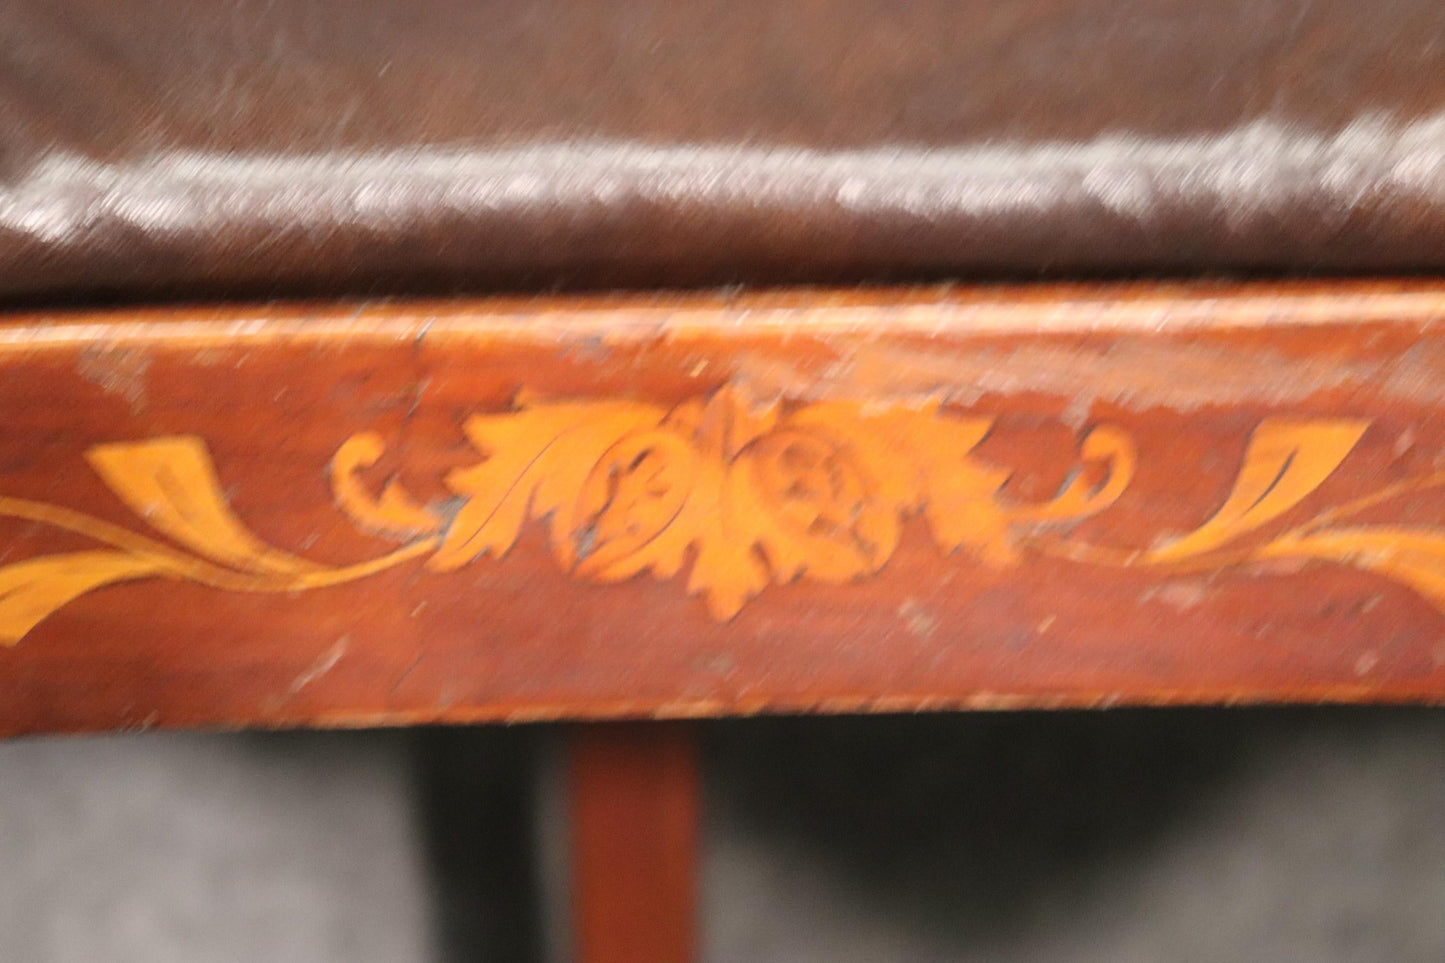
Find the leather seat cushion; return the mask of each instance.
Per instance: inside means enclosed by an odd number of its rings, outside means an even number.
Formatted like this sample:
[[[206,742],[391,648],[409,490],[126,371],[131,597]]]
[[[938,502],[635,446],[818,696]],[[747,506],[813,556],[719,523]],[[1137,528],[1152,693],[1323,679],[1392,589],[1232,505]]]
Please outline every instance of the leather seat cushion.
[[[77,298],[446,292],[489,289],[1217,272],[1404,272],[1445,267],[1445,5],[1435,0],[805,0],[278,0],[6,0],[0,14],[0,298],[13,303]]]

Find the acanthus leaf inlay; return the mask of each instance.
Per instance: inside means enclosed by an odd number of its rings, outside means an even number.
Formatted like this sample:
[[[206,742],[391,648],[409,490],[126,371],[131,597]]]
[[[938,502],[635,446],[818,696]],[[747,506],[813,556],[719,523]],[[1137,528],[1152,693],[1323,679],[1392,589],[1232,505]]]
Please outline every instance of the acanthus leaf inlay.
[[[728,620],[766,587],[801,579],[838,585],[874,574],[892,557],[907,519],[920,516],[941,552],[962,551],[985,565],[1017,565],[1033,550],[1089,564],[1198,570],[1282,558],[1347,564],[1402,582],[1445,610],[1445,536],[1435,530],[1350,522],[1361,512],[1410,491],[1445,484],[1445,474],[1417,478],[1334,507],[1268,540],[1241,548],[1251,534],[1297,508],[1337,470],[1369,426],[1355,419],[1266,419],[1253,431],[1234,485],[1215,513],[1190,533],[1161,545],[1132,549],[1109,548],[1040,532],[1106,510],[1130,487],[1137,458],[1131,438],[1117,426],[1097,425],[1080,442],[1081,469],[1050,502],[1020,505],[1001,494],[1009,475],[974,452],[991,429],[992,419],[919,406],[824,401],[800,406],[756,402],[734,388],[672,407],[622,400],[523,400],[510,412],[472,416],[463,427],[481,460],[446,477],[460,507],[445,513],[420,505],[392,480],[374,497],[360,477],[384,451],[379,435],[360,433],[342,443],[329,469],[337,505],[360,529],[407,543],[390,554],[351,566],[324,566],[268,545],[249,531],[230,509],[204,441],[190,436],[93,446],[86,457],[107,486],[166,540],[148,536],[60,506],[0,496],[0,514],[84,535],[104,548],[31,558],[0,568],[0,643],[14,644],[59,607],[103,585],[146,578],[184,579],[228,591],[291,592],[350,582],[417,558],[442,573],[509,551],[529,520],[546,524],[557,563],[576,578],[606,584],[648,574],[665,580],[689,571],[688,586],[717,620]]]

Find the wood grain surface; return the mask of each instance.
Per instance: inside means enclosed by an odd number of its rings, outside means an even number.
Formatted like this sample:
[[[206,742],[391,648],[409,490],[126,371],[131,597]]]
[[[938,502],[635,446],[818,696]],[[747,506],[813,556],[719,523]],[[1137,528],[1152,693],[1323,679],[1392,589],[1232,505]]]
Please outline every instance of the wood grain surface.
[[[698,921],[696,900],[702,791],[697,734],[689,723],[651,723],[592,724],[574,729],[569,744],[569,773],[571,896],[575,936],[572,958],[589,963],[688,963],[696,958]]]
[[[1442,701],[1445,683],[1445,285],[1379,282],[1339,285],[1038,287],[234,307],[10,316],[0,330],[0,733],[164,726],[328,725],[986,707],[1292,701]]]

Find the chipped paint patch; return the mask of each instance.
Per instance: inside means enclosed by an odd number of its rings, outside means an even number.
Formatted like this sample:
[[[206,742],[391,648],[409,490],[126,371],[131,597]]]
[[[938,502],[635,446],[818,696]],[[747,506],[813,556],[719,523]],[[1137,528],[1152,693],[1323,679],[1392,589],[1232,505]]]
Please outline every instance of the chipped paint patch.
[[[1445,366],[1445,342],[1423,340],[1406,353],[1379,357],[1298,356],[1253,345],[1240,347],[1124,336],[1106,342],[1009,344],[982,340],[934,344],[924,348],[875,343],[839,345],[840,358],[813,369],[766,353],[743,354],[737,362],[737,378],[759,393],[805,399],[933,399],[968,407],[992,397],[1038,394],[1068,399],[1067,418],[1082,422],[1099,402],[1140,411],[1163,407],[1185,413],[1217,405],[1254,404],[1277,406],[1301,403],[1326,391],[1366,390],[1394,400],[1427,407],[1445,404],[1445,384],[1437,375]]]
[[[1156,601],[1172,607],[1180,611],[1188,611],[1204,603],[1208,595],[1208,587],[1205,582],[1198,580],[1174,580],[1152,588],[1143,593],[1140,601]]]
[[[932,613],[916,599],[908,598],[899,606],[898,614],[913,635],[920,639],[927,639],[932,637],[938,629],[938,619]]]
[[[145,412],[147,396],[147,374],[151,360],[146,350],[130,347],[109,347],[96,345],[84,348],[77,354],[76,373],[86,381],[102,389],[106,394],[124,399],[134,416]]]

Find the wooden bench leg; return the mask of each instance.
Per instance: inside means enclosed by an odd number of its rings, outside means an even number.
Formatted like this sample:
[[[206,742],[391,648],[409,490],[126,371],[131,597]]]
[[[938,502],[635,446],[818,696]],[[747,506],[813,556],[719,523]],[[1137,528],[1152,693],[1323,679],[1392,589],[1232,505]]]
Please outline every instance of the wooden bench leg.
[[[698,753],[694,728],[681,723],[622,723],[583,726],[575,730],[570,748],[570,781],[574,923],[578,963],[692,963],[696,948],[696,869],[700,805]]]

